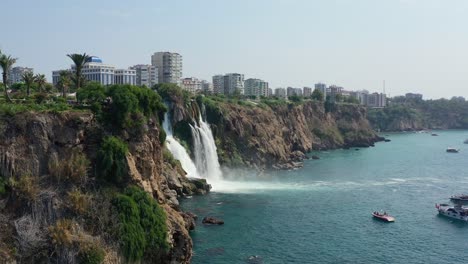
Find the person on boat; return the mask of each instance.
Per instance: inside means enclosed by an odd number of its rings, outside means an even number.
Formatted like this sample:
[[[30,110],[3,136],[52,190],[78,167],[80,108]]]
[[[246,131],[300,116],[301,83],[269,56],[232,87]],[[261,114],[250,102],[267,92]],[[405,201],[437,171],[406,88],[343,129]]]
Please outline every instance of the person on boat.
[[[384,215],[386,216],[387,214],[385,210],[383,214]]]

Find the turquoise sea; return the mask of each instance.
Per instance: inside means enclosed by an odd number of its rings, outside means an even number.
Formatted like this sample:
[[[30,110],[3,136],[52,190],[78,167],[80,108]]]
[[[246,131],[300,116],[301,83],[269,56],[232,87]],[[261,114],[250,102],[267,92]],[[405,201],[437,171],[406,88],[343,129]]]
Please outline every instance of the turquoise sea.
[[[301,170],[264,173],[253,180],[217,183],[213,192],[205,196],[196,196],[182,201],[182,208],[199,216],[196,230],[191,233],[194,243],[193,263],[401,263],[468,263],[468,224],[438,216],[434,207],[435,203],[444,202],[453,194],[468,193],[468,146],[462,143],[468,136],[468,131],[437,131],[438,137],[427,134],[406,133],[382,134],[393,141],[386,143],[379,143],[373,148],[328,151],[312,153],[320,156],[321,160],[307,160]],[[396,218],[396,223],[384,223],[373,219],[370,213],[375,210],[385,210]],[[222,218],[226,223],[222,226],[203,226],[200,219],[207,215]],[[460,148],[460,154],[445,153],[447,147]]]

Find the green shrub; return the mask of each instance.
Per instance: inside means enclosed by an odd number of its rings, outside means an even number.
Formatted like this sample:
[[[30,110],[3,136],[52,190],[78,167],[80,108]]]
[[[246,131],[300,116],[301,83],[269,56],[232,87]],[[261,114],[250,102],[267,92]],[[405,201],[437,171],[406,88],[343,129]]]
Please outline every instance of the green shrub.
[[[82,245],[80,251],[79,256],[78,254],[79,263],[84,264],[98,264],[103,263],[106,254],[105,252],[99,244],[95,243],[90,243],[88,244]]]
[[[145,254],[150,256],[168,248],[167,237],[166,215],[162,208],[160,208],[156,201],[140,188],[132,186],[126,189],[124,194],[119,194],[114,200],[114,205],[117,209],[120,226],[118,231],[119,241],[121,241],[121,245],[124,256],[130,261],[139,261]]]
[[[109,136],[104,139],[98,152],[97,159],[97,166],[99,175],[110,182],[118,183],[122,183],[127,180],[128,174],[128,168],[126,159],[126,155],[128,152],[128,147],[123,141],[116,137],[112,136]]]

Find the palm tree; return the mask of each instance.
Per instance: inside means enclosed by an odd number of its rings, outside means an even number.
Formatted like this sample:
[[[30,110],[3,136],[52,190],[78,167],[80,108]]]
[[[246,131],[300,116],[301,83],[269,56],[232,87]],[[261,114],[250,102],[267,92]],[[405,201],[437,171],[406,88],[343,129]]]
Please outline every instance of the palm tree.
[[[71,83],[71,73],[68,71],[64,70],[59,72],[59,78],[57,84],[57,88],[62,91],[62,97],[65,98],[66,98],[66,91],[70,85]]]
[[[75,75],[73,79],[72,79],[75,85],[76,90],[77,89],[81,88],[81,84],[82,85],[84,80],[82,74],[82,69],[84,65],[90,58],[90,56],[85,53],[81,54],[75,54],[77,53],[73,54],[67,54],[68,57],[72,60],[75,65]]]
[[[46,83],[46,78],[44,74],[38,74],[35,76],[35,80],[38,86],[39,93],[40,92],[42,92],[42,90]]]
[[[4,87],[5,99],[6,97],[7,102],[11,102],[11,98],[9,97],[8,90],[8,74],[10,70],[14,63],[16,63],[17,59],[18,58],[13,58],[9,55],[8,57],[7,55],[0,52],[0,67],[1,67],[3,71],[2,76]]]
[[[35,83],[35,77],[33,73],[29,71],[22,73],[22,78],[26,86],[27,96],[28,98],[30,94],[30,90],[31,86]]]

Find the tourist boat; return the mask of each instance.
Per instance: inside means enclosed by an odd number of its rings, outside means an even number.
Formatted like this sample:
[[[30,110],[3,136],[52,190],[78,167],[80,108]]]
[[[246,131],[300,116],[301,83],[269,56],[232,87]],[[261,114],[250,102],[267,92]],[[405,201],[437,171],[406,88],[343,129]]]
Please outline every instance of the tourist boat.
[[[452,148],[448,148],[447,147],[446,152],[453,153],[458,153],[459,151],[459,149]]]
[[[395,220],[395,218],[389,215],[385,212],[384,213],[380,213],[376,211],[372,213],[373,217],[377,219],[381,220],[385,222],[394,222]]]
[[[453,196],[449,199],[455,202],[468,202],[468,195],[456,195],[454,196]]]
[[[439,213],[441,215],[459,220],[463,221],[468,222],[468,209],[459,205],[451,206],[447,204],[436,204],[435,206]]]

